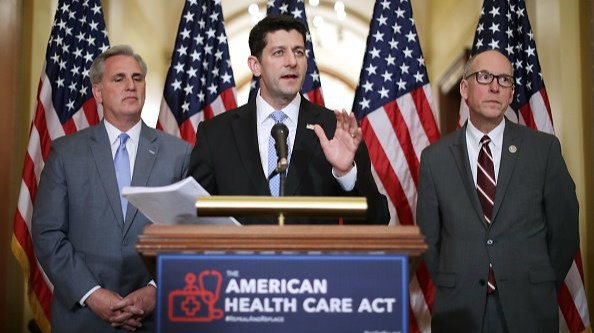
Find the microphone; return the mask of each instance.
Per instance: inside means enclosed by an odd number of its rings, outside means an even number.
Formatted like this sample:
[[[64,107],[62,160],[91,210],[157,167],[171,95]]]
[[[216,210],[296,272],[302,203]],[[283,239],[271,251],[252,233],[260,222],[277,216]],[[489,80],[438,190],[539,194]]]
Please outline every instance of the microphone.
[[[276,123],[271,130],[271,135],[275,141],[275,147],[278,159],[277,164],[275,171],[278,173],[282,173],[287,169],[289,165],[288,160],[288,150],[287,139],[289,130],[285,124],[281,123]]]

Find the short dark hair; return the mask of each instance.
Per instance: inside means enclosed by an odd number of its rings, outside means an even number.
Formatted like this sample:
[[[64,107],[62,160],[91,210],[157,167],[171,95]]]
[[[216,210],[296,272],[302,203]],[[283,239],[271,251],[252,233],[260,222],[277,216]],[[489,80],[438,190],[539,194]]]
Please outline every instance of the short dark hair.
[[[96,57],[91,65],[90,70],[90,77],[92,84],[98,84],[103,78],[104,70],[104,66],[107,59],[114,56],[121,55],[129,56],[134,58],[138,63],[141,69],[143,75],[146,76],[147,72],[147,66],[145,62],[140,55],[135,53],[131,47],[127,45],[116,45],[108,49]]]
[[[307,28],[303,22],[288,15],[272,14],[267,16],[256,24],[251,30],[249,38],[249,44],[251,55],[255,56],[259,59],[261,58],[262,52],[267,43],[266,34],[280,30],[290,31],[295,30],[301,34],[305,44],[306,40]]]

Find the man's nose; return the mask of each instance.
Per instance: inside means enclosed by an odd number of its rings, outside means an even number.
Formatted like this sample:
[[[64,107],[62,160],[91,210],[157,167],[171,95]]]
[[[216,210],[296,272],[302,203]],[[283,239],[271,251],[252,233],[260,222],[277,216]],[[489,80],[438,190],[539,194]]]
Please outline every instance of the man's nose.
[[[500,89],[501,88],[496,77],[495,76],[489,85],[489,87],[490,91],[494,92],[498,92]]]
[[[128,90],[135,90],[136,86],[135,84],[135,80],[132,78],[125,78],[125,88]]]
[[[292,67],[296,65],[297,61],[297,58],[294,52],[292,51],[290,51],[286,53],[286,61],[287,65]]]

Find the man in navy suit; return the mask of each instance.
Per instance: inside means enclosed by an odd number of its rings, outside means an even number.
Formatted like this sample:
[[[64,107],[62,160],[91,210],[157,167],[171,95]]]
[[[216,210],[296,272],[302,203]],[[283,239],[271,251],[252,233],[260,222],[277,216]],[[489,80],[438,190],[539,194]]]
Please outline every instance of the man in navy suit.
[[[389,220],[386,197],[379,193],[372,175],[368,151],[362,140],[361,131],[353,114],[345,111],[332,111],[313,104],[299,94],[305,77],[307,62],[305,43],[306,29],[302,22],[289,16],[275,15],[264,18],[252,29],[249,39],[251,54],[247,61],[253,75],[260,78],[260,88],[255,98],[250,99],[247,104],[201,123],[197,130],[196,144],[192,153],[189,172],[211,195],[254,195],[271,196],[271,190],[268,184],[268,148],[271,129],[276,122],[270,115],[275,111],[281,111],[286,118],[283,122],[288,128],[289,163],[285,194],[289,196],[365,196],[369,205],[365,221],[344,221],[350,223],[388,224]],[[312,218],[288,218],[286,224],[336,223],[336,221]],[[244,224],[275,224],[274,218],[253,218],[237,217]]]
[[[463,128],[443,138],[426,149],[421,156],[417,210],[417,222],[425,236],[429,247],[424,256],[436,288],[432,317],[432,332],[559,332],[557,293],[571,265],[579,245],[578,205],[574,184],[562,156],[560,144],[555,136],[535,131],[507,120],[504,115],[514,95],[514,82],[512,65],[507,57],[498,51],[488,50],[473,56],[465,67],[464,76],[460,84],[460,92],[469,107],[469,118]]]
[[[51,324],[53,332],[110,332],[127,330],[154,331],[152,312],[155,307],[156,288],[149,273],[135,249],[138,236],[150,221],[135,208],[121,200],[114,159],[120,146],[119,136],[123,133],[129,138],[123,144],[127,151],[127,159],[121,170],[128,168],[132,186],[162,186],[181,180],[186,175],[191,147],[188,143],[147,126],[140,118],[145,99],[145,78],[147,70],[145,62],[127,46],[114,46],[97,57],[91,66],[90,73],[95,100],[103,106],[104,118],[100,124],[55,140],[41,176],[32,218],[32,235],[36,255],[54,287],[52,305]]]

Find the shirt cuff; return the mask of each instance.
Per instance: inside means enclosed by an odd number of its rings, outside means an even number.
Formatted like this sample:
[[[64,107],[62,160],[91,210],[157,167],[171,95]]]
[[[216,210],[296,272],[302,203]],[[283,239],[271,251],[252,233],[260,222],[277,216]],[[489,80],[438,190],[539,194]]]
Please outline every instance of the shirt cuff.
[[[79,300],[79,304],[83,307],[86,307],[86,299],[88,299],[93,292],[100,288],[102,288],[98,285],[91,289]]]
[[[357,177],[357,167],[355,162],[353,162],[353,168],[346,174],[340,177],[336,175],[336,173],[333,167],[332,169],[332,173],[335,178],[338,182],[343,190],[349,192],[353,190],[354,189]]]
[[[154,287],[157,288],[157,286],[154,280],[153,280],[149,281],[149,282],[147,286],[149,285]]]

